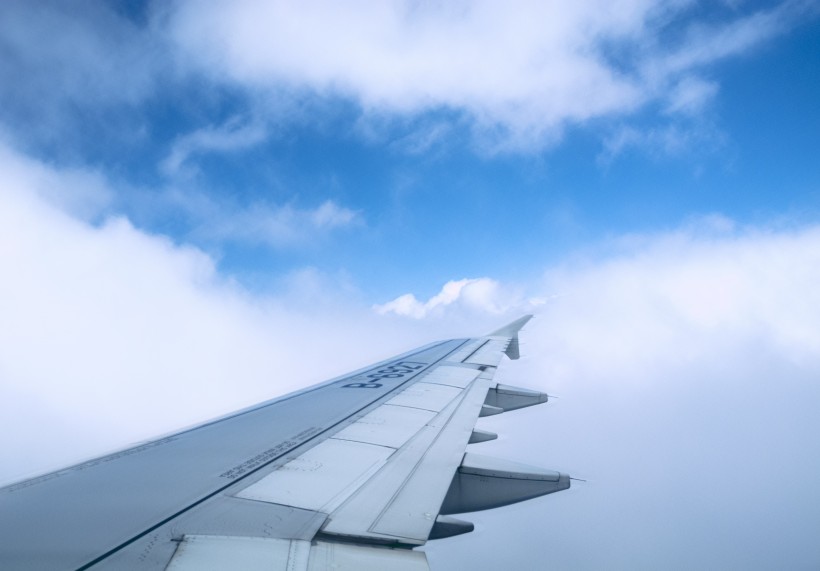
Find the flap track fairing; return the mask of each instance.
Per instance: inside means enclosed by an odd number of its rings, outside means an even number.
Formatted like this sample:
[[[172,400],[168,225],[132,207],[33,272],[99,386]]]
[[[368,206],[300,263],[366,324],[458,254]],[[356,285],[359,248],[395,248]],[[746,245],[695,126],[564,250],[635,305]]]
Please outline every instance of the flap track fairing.
[[[453,514],[490,509],[564,490],[570,487],[570,477],[566,474],[508,461],[492,457],[466,453],[460,466],[455,474],[440,511],[441,514]]]
[[[489,389],[485,401],[485,405],[502,409],[505,412],[548,402],[549,396],[545,393],[521,388],[508,385],[498,384],[496,387]]]

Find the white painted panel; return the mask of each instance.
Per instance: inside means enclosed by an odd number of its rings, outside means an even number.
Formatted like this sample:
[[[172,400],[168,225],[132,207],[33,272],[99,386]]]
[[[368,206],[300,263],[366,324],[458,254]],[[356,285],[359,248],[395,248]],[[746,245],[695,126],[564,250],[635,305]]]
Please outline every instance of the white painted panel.
[[[510,338],[502,338],[492,338],[475,353],[466,360],[465,363],[497,367],[507,346],[510,342]]]
[[[447,385],[464,389],[482,372],[477,369],[460,366],[439,366],[423,378],[424,383],[430,383]]]
[[[448,386],[423,382],[418,382],[405,389],[391,400],[387,401],[387,404],[417,408],[438,412],[444,409],[462,390],[455,387]]]
[[[395,448],[399,448],[417,433],[429,421],[437,414],[429,410],[384,404],[338,433],[332,438],[362,442]]]
[[[453,414],[440,429],[436,439],[402,487],[392,495],[390,502],[370,528],[372,532],[390,536],[426,539],[451,482],[453,473],[460,463],[488,388],[489,380],[480,380],[470,388]]]
[[[231,569],[241,569],[245,571],[268,571],[280,569],[289,569],[288,564],[291,547],[291,540],[248,537],[186,535],[179,545],[172,559],[166,568],[167,571],[223,571]],[[310,543],[306,541],[295,542],[304,543],[309,547]],[[307,569],[305,565],[293,569]]]
[[[421,545],[425,543],[450,484],[454,472],[460,463],[490,382],[489,378],[479,378],[468,390],[463,399],[456,399],[423,428],[415,438],[390,458],[386,465],[353,496],[330,515],[323,528],[324,533],[398,540],[408,543]]]
[[[312,544],[308,541],[251,537],[186,535],[178,547],[165,571],[388,571],[429,571],[425,553],[400,549],[318,542]]]
[[[344,440],[328,439],[235,495],[243,498],[287,505],[327,513],[343,501],[376,471],[394,451],[392,448]]]
[[[318,542],[312,546],[308,571],[429,571],[425,552],[402,549],[394,549],[322,542]]]
[[[463,361],[485,342],[485,338],[478,338],[470,341],[459,350],[447,357],[446,361],[460,363]]]

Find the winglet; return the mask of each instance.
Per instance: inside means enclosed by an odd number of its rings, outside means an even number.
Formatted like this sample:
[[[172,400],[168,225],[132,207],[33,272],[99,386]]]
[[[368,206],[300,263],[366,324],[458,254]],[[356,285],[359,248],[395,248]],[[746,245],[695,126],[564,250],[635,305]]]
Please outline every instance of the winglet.
[[[516,337],[518,333],[523,327],[534,315],[528,314],[487,335],[487,336]]]
[[[515,360],[520,357],[519,346],[518,333],[523,327],[534,315],[529,314],[522,317],[495,331],[489,334],[489,336],[507,337],[512,339],[504,352],[510,359]]]

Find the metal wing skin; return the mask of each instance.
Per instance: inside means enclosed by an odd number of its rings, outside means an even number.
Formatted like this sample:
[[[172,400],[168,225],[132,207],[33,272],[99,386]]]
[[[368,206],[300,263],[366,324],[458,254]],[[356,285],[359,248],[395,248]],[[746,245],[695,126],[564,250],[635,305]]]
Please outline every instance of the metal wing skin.
[[[531,316],[526,316],[486,336],[437,342],[316,386],[279,398],[170,436],[0,489],[0,568],[20,570],[100,570],[117,569],[186,571],[195,570],[428,570],[425,553],[412,549],[432,540],[472,531],[472,525],[449,515],[487,509],[566,489],[571,484],[568,475],[465,452],[468,445],[496,438],[494,434],[474,429],[477,418],[545,402],[547,394],[496,384],[492,378],[503,356],[518,359],[518,332]]]

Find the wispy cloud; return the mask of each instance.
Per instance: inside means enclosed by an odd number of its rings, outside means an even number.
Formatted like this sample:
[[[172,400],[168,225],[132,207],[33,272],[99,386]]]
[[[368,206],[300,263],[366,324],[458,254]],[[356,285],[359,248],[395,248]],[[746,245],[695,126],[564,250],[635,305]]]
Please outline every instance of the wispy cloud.
[[[402,153],[413,155],[433,154],[437,148],[439,148],[446,143],[447,138],[454,130],[452,125],[442,120],[427,122],[410,131],[409,133],[393,141],[390,147]]]
[[[247,205],[238,204],[227,200],[216,199],[203,194],[190,191],[169,190],[161,200],[166,206],[167,210],[184,219],[189,238],[198,243],[211,245],[217,243],[230,242],[279,248],[299,247],[318,243],[325,237],[334,232],[363,225],[365,220],[361,212],[348,208],[328,199],[314,206],[302,207],[291,203],[277,204],[261,200]]]
[[[772,37],[784,32],[796,24],[797,19],[816,11],[810,4],[803,2],[783,2],[768,10],[761,10],[720,23],[695,22],[690,25],[681,44],[665,53],[656,54],[644,63],[644,74],[653,79],[661,80],[706,65],[712,64],[726,58],[746,53]]]
[[[701,111],[704,106],[716,95],[719,89],[718,85],[714,81],[709,81],[693,76],[689,76],[681,79],[669,93],[667,111],[672,114],[695,114]]]
[[[301,209],[287,204],[280,207],[274,207],[259,205],[240,210],[210,221],[204,228],[210,238],[217,238],[280,246],[302,243],[316,238],[316,232],[323,233],[361,223],[362,219],[356,211],[340,206],[333,201],[328,200],[313,208]]]
[[[160,165],[163,172],[170,176],[176,176],[183,173],[187,162],[192,156],[210,153],[232,153],[247,149],[264,141],[268,134],[268,129],[265,123],[261,121],[245,120],[240,117],[233,117],[221,125],[204,127],[178,137],[174,142],[170,152]]]
[[[629,151],[639,150],[653,157],[673,157],[685,154],[700,154],[722,148],[726,143],[727,135],[717,127],[705,121],[675,121],[648,128],[635,127],[628,125],[621,125],[603,137],[601,150],[597,157],[598,164],[604,166],[611,164],[618,156]]]

